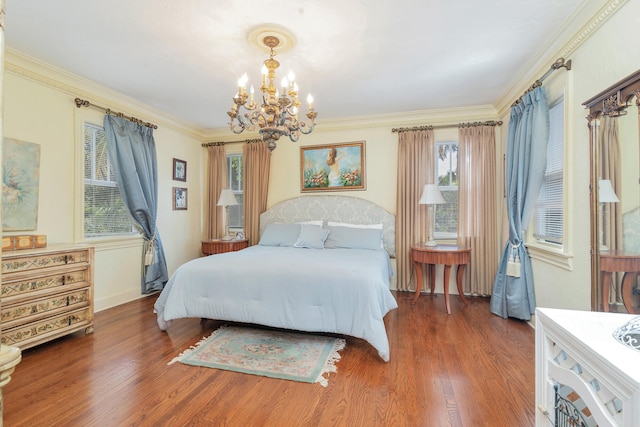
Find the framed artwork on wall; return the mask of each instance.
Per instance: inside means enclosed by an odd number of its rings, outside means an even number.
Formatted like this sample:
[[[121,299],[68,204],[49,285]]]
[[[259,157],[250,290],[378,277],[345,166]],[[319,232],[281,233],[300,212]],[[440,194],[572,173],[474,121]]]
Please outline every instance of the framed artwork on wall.
[[[173,210],[187,210],[188,203],[187,192],[188,192],[187,188],[173,187]]]
[[[2,199],[2,231],[29,231],[37,229],[39,190],[39,174],[41,153],[39,144],[4,138],[2,149],[2,174],[3,178]]]
[[[300,184],[301,192],[360,190],[366,189],[365,182],[365,141],[301,147],[300,166]]]
[[[174,158],[173,161],[173,180],[186,182],[187,176],[187,163],[186,161]]]

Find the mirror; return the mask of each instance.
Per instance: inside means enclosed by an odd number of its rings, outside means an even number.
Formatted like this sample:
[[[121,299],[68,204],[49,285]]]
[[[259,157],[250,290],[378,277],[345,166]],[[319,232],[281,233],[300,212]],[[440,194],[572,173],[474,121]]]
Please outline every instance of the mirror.
[[[640,70],[596,95],[583,104],[589,109],[588,122],[590,133],[591,163],[591,202],[592,310],[640,313],[640,226],[640,119],[638,107],[640,103]]]

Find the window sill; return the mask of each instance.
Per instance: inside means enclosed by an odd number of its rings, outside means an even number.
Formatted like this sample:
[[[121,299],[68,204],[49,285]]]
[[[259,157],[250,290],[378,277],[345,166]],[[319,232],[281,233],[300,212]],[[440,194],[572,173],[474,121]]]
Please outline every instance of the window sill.
[[[573,255],[564,253],[562,249],[553,248],[545,245],[533,243],[524,244],[527,248],[530,258],[538,260],[564,269],[569,271],[573,271]]]
[[[96,251],[102,251],[122,249],[141,246],[144,241],[141,235],[137,234],[133,234],[131,235],[126,235],[102,237],[88,238],[84,239],[84,243],[92,245],[96,247]]]

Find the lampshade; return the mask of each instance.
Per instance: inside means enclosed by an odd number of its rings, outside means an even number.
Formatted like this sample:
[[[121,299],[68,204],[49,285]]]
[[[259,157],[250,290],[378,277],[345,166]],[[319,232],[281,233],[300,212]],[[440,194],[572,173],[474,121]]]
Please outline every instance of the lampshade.
[[[599,202],[604,203],[615,203],[620,202],[614,191],[610,180],[602,179],[598,181],[598,188]]]
[[[233,192],[231,189],[222,189],[219,199],[217,203],[217,206],[233,206],[238,205],[237,201]]]
[[[446,202],[441,193],[437,185],[433,184],[425,184],[421,197],[418,204],[426,204],[430,205],[435,204],[442,204],[446,203]]]

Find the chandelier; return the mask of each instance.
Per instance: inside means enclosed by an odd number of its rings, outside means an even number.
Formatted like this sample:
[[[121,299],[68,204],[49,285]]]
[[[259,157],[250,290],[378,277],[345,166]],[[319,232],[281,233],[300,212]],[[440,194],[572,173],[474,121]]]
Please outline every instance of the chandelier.
[[[247,77],[246,73],[238,80],[238,91],[234,97],[231,110],[227,112],[231,120],[229,124],[232,132],[239,134],[246,130],[252,131],[258,129],[261,139],[267,143],[268,149],[272,152],[281,136],[288,136],[293,143],[298,141],[300,134],[308,134],[314,131],[317,114],[313,108],[313,97],[309,94],[307,98],[309,109],[305,116],[309,119],[308,123],[298,119],[300,103],[298,97],[298,86],[292,73],[281,80],[280,91],[276,88],[275,78],[276,70],[280,64],[274,57],[276,53],[274,49],[280,44],[280,39],[272,34],[263,38],[264,45],[270,48],[270,58],[265,60],[262,69],[262,81],[258,104],[254,98],[254,87],[250,86],[250,94],[246,92]]]

